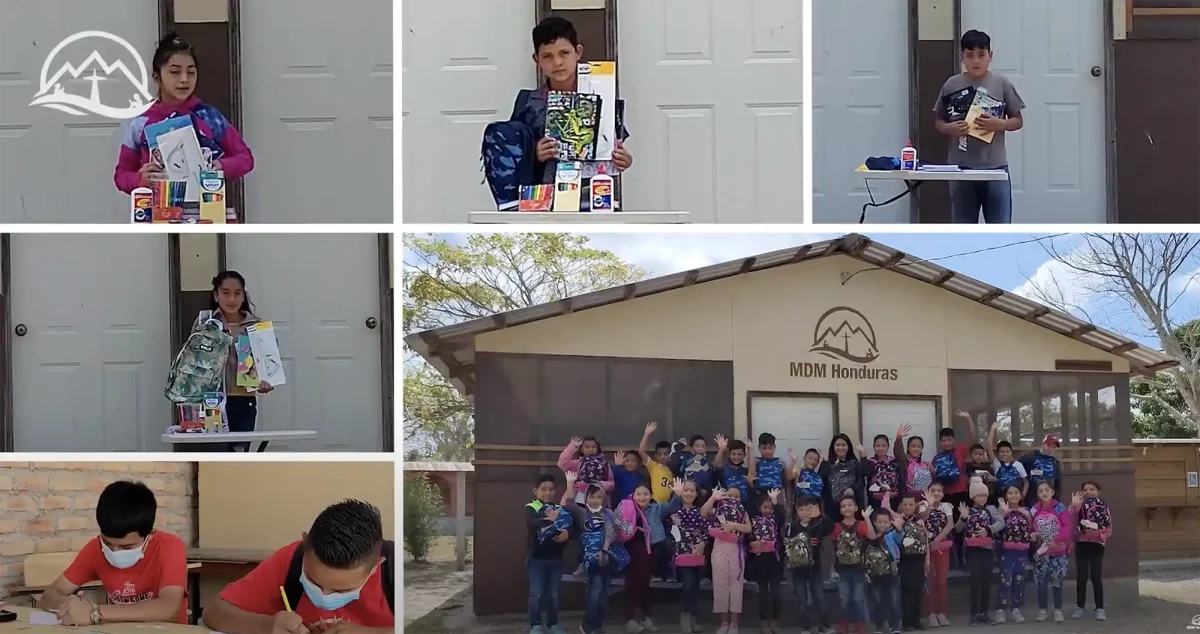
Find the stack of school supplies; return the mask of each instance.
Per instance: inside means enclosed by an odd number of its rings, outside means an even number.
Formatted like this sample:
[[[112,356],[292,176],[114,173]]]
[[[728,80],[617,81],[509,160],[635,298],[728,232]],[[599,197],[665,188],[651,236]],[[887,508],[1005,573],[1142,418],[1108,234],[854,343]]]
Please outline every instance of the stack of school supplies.
[[[993,97],[984,88],[979,88],[976,92],[971,106],[965,118],[970,127],[969,135],[986,143],[992,143],[995,133],[978,126],[975,122],[981,116],[986,113],[993,117],[998,118],[1004,116],[1005,104],[1001,101]]]

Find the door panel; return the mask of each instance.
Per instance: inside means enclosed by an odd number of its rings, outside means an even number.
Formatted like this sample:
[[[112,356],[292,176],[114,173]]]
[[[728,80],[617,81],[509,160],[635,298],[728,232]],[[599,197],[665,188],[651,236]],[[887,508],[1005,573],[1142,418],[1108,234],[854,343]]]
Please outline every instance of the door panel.
[[[15,440],[17,451],[164,451],[160,436],[170,423],[170,407],[162,392],[170,366],[170,309],[166,236],[131,235],[17,234],[11,236],[12,291],[11,295]],[[22,337],[16,330],[22,326],[28,330]]]
[[[248,219],[254,223],[285,222],[389,223],[393,222],[392,0],[358,0],[339,2],[320,0],[257,0],[241,3],[243,61],[244,137],[256,156],[256,169],[245,179]]]
[[[886,435],[892,443],[900,425],[907,424],[912,426],[912,431],[908,437],[920,436],[924,442],[923,458],[930,461],[936,453],[939,430],[936,401],[932,399],[926,400],[891,399],[864,399],[861,404],[863,435],[862,441],[870,453],[874,436],[881,434]]]
[[[380,327],[370,328],[365,324],[370,317],[380,321],[377,236],[373,234],[313,234],[257,235],[235,234],[227,237],[228,267],[245,275],[258,318],[274,322],[288,384],[260,397],[257,430],[317,430],[316,441],[272,443],[272,447],[302,451],[382,451],[382,416]]]
[[[752,438],[756,444],[759,433],[769,432],[776,436],[776,455],[786,461],[788,456],[788,449],[794,449],[802,465],[804,453],[810,448],[815,448],[824,456],[835,433],[834,405],[833,398],[817,397],[782,396],[753,396],[750,405],[750,415]]]

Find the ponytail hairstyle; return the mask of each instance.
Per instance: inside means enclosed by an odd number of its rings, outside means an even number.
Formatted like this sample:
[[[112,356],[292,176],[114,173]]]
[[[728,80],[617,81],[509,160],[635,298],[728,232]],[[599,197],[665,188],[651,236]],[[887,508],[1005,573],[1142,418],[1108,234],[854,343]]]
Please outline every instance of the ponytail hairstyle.
[[[169,60],[176,54],[182,54],[190,56],[197,67],[200,63],[193,45],[182,38],[175,32],[171,32],[159,41],[152,58],[152,73],[156,79],[161,78],[161,70],[168,65]]]
[[[211,280],[213,286],[210,296],[209,309],[215,311],[219,311],[220,307],[217,298],[220,286],[227,280],[232,279],[237,281],[242,288],[243,294],[243,301],[239,311],[250,315],[254,314],[254,306],[250,299],[246,286],[245,278],[239,272],[229,270],[221,272]]]

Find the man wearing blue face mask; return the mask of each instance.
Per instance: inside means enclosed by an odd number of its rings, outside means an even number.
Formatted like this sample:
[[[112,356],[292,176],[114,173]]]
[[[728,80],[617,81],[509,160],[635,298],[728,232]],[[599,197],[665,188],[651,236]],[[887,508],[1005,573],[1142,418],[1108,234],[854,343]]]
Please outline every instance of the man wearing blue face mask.
[[[229,585],[208,603],[203,614],[204,625],[227,634],[381,634],[395,632],[394,599],[394,542],[384,540],[380,510],[366,502],[346,500],[328,507],[317,516],[310,530],[302,539],[279,550],[243,578]]]
[[[57,612],[63,625],[86,626],[117,622],[170,622],[187,623],[185,602],[187,579],[186,547],[182,540],[173,534],[154,530],[157,507],[154,493],[142,483],[119,481],[107,486],[98,498],[95,514],[101,535],[85,545],[70,566],[41,596],[38,607]],[[106,605],[94,604],[75,595],[83,585],[99,580],[108,598]]]

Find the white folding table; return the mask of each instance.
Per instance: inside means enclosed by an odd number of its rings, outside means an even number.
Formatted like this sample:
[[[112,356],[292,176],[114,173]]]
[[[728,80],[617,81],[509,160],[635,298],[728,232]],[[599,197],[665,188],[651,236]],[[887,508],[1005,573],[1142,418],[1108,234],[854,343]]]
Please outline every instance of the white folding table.
[[[909,171],[903,170],[856,170],[868,184],[868,194],[872,200],[863,206],[860,216],[859,225],[864,223],[868,207],[883,207],[912,194],[922,184],[929,181],[954,182],[1009,181],[1010,177],[1006,171],[999,169],[993,170],[960,170],[956,171],[924,170]],[[906,185],[904,191],[882,202],[875,202],[874,197],[870,192],[869,185],[870,180],[901,181]]]
[[[269,441],[310,440],[317,436],[317,431],[299,430],[279,431],[232,432],[224,433],[163,433],[162,438],[163,442],[170,444],[174,451],[186,451],[186,445],[207,445],[233,443],[251,443],[253,451],[261,453],[266,451]],[[257,449],[252,446],[257,442]]]

